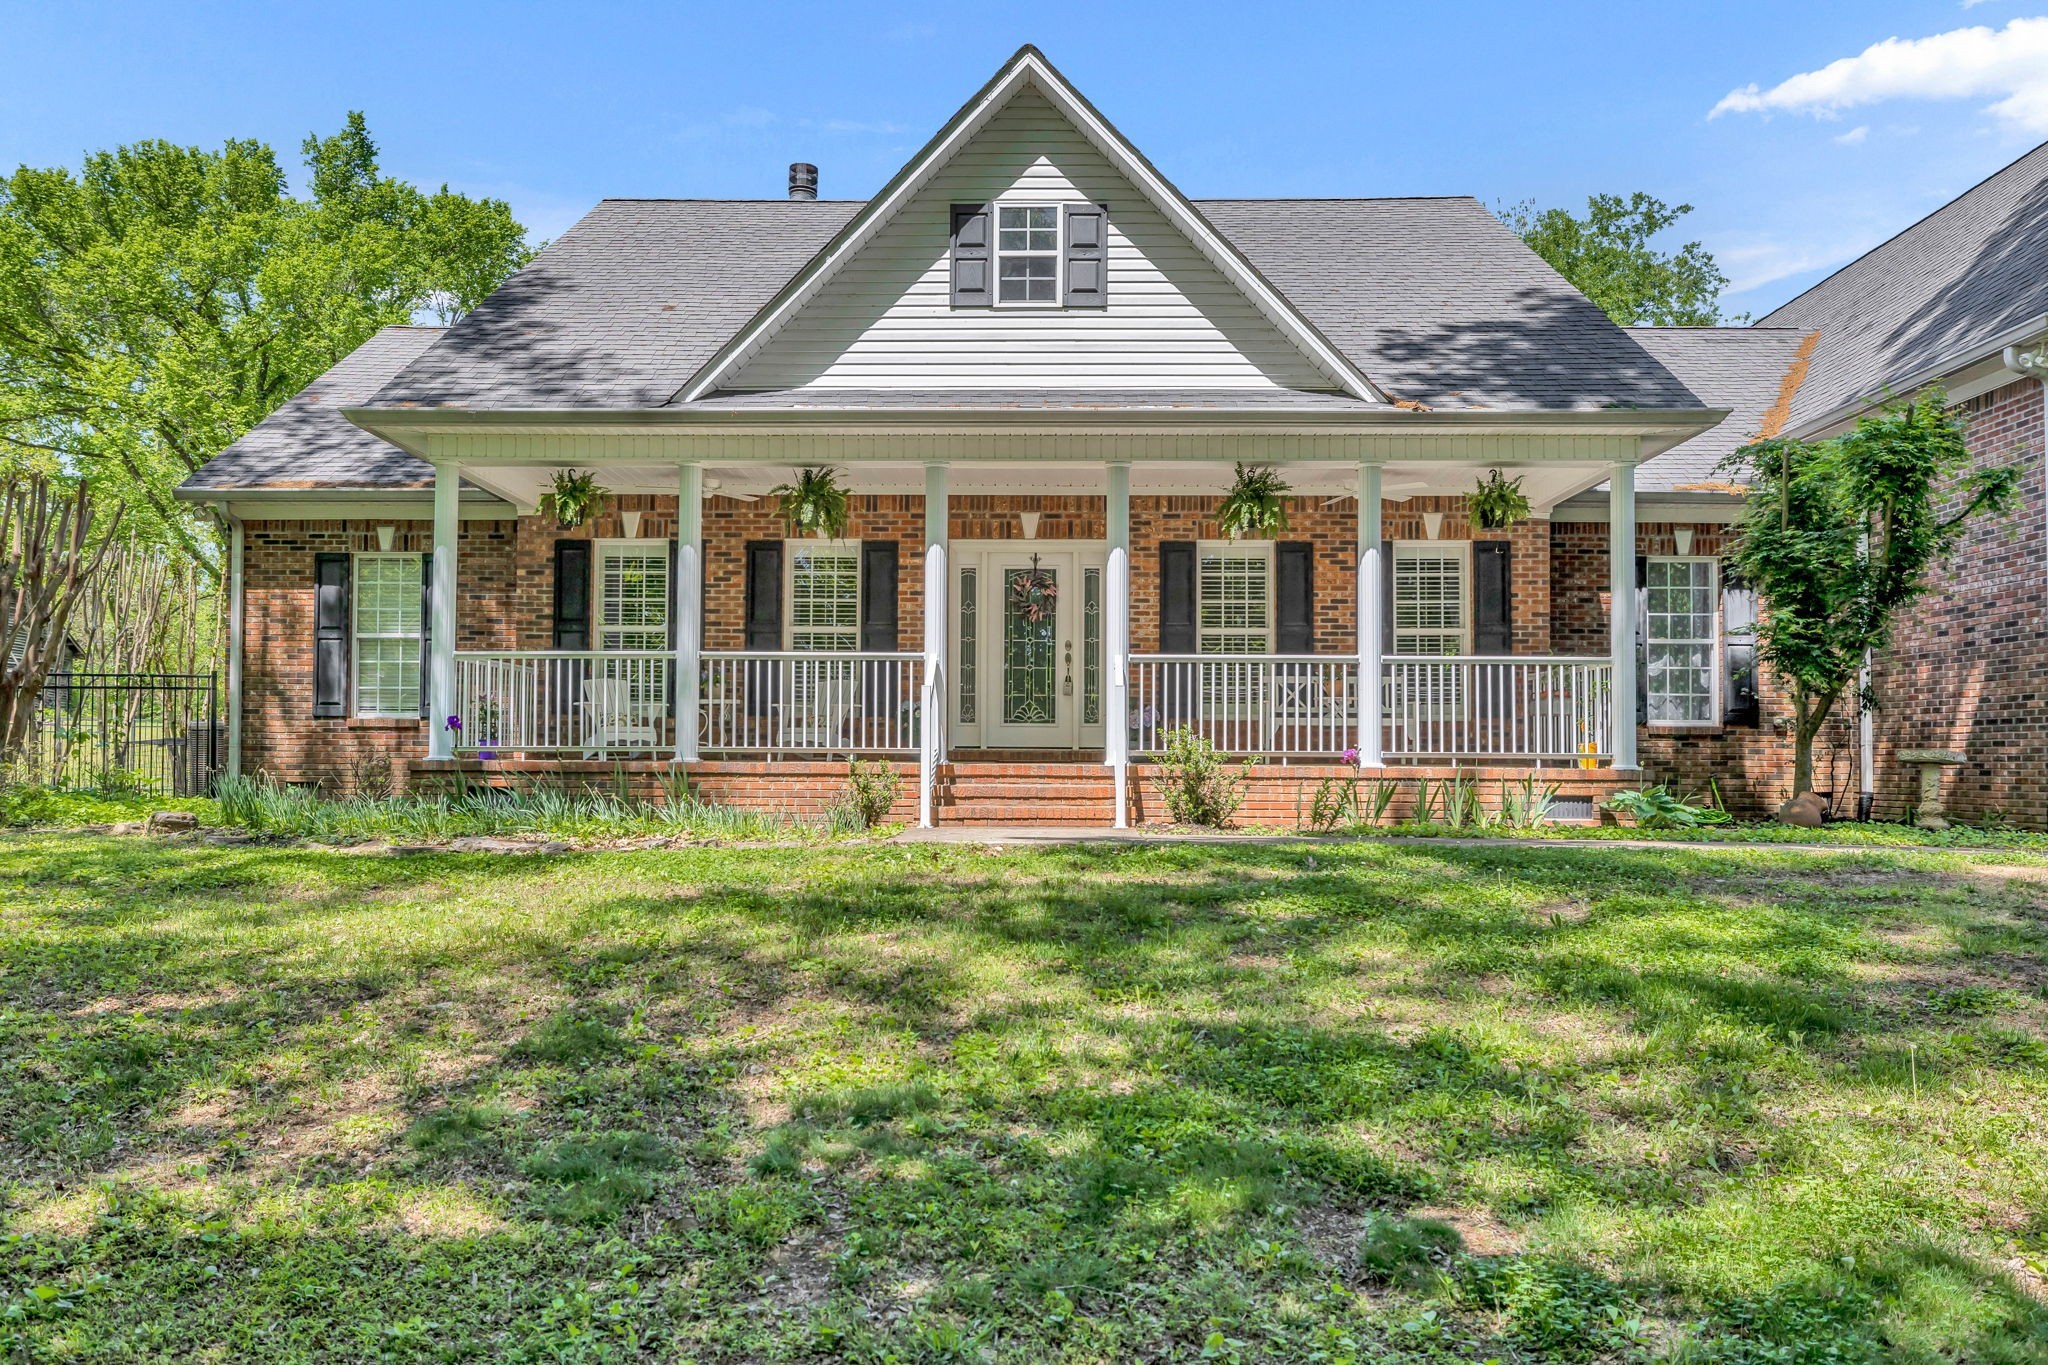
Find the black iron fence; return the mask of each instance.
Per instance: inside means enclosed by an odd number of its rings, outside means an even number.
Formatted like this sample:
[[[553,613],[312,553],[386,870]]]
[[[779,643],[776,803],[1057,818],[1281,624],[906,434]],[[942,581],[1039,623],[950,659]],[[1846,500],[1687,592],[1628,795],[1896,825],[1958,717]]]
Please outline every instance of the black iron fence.
[[[50,674],[38,703],[37,723],[21,758],[18,778],[51,786],[143,791],[175,796],[208,794],[226,759],[226,734],[220,719],[218,677],[215,673],[155,674],[56,672]]]

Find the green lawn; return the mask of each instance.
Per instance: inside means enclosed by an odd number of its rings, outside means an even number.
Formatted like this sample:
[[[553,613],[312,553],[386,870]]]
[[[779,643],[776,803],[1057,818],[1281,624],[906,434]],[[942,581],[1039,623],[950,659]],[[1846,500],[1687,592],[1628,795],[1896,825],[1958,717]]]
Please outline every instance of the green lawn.
[[[2048,864],[2018,853],[1356,844],[1157,846],[1005,852],[894,844],[555,856],[372,855],[49,834],[0,835],[0,1172],[7,1204],[0,1343],[33,1360],[1040,1361],[1684,1358],[1711,1361],[2048,1360]]]

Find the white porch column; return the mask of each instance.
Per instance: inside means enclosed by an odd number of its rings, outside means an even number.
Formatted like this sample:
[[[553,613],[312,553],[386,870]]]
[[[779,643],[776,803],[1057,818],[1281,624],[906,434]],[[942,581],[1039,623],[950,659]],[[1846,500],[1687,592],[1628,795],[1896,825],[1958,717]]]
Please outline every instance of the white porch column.
[[[950,521],[949,467],[942,463],[926,464],[924,506],[925,515],[923,587],[923,664],[919,706],[919,825],[925,829],[935,826],[934,788],[938,767],[946,761],[946,710],[948,698],[944,678],[948,614],[947,606],[949,525]]]
[[[457,545],[459,529],[459,466],[452,462],[436,462],[433,498],[433,548],[431,598],[431,631],[429,667],[429,757],[439,759],[453,758],[455,734],[446,727],[449,717],[456,715],[455,678]]]
[[[1386,571],[1382,541],[1383,468],[1378,463],[1361,463],[1358,473],[1357,516],[1357,636],[1358,704],[1356,745],[1359,767],[1375,768],[1384,765],[1382,709],[1384,575]]]
[[[1610,611],[1612,764],[1617,769],[1634,769],[1638,766],[1636,711],[1637,686],[1636,595],[1635,566],[1636,553],[1635,466],[1623,463],[1613,466],[1610,482],[1609,541],[1611,607]]]
[[[701,688],[700,659],[702,644],[703,568],[703,466],[695,461],[679,465],[677,536],[677,602],[675,717],[675,760],[679,763],[695,763],[700,757]]]
[[[1105,758],[1112,768],[1114,793],[1113,827],[1122,829],[1129,825],[1129,704],[1128,699],[1130,639],[1129,606],[1130,580],[1130,464],[1119,462],[1107,464],[1106,517],[1107,556],[1103,640],[1107,669],[1104,690]]]

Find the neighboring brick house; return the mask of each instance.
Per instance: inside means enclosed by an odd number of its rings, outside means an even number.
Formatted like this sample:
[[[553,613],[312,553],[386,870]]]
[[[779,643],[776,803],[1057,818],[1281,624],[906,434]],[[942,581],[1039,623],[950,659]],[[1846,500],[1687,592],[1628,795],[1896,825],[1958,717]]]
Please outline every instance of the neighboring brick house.
[[[787,201],[606,200],[451,329],[387,328],[195,475],[180,495],[220,506],[235,526],[235,762],[241,771],[333,787],[570,774],[655,784],[676,772],[714,799],[811,811],[843,787],[850,754],[892,757],[920,774],[903,812],[926,819],[1148,819],[1144,762],[1167,730],[1184,724],[1262,763],[1247,814],[1285,822],[1319,780],[1344,773],[1523,775],[1537,768],[1581,809],[1620,785],[1671,775],[1756,811],[1786,796],[1782,706],[1739,630],[1755,606],[1718,566],[1738,498],[1716,467],[1750,436],[1788,428],[1827,328],[1619,329],[1471,199],[1188,201],[1036,52],[1024,48],[869,202],[815,200],[815,170],[794,167]],[[1276,467],[1291,485],[1289,529],[1274,540],[1226,538],[1215,516],[1238,464]],[[770,492],[805,468],[831,468],[850,495],[850,525],[833,541],[788,536]],[[1535,515],[1503,532],[1472,526],[1465,498],[1491,469],[1521,480]],[[584,524],[566,529],[542,509],[555,476],[588,470],[610,494]]]

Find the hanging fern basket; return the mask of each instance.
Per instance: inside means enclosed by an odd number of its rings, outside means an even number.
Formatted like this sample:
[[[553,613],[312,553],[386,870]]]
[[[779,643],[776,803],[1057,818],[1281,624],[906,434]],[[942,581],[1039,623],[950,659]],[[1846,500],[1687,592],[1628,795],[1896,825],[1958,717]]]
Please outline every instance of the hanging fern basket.
[[[1490,471],[1467,498],[1467,510],[1475,525],[1482,530],[1504,530],[1529,517],[1532,506],[1521,488],[1522,477],[1506,480],[1498,468]]]
[[[555,517],[561,529],[572,530],[584,523],[602,502],[607,493],[590,471],[562,470],[555,473],[551,490],[542,499],[543,507]]]
[[[1232,540],[1250,536],[1269,536],[1284,532],[1289,526],[1286,502],[1290,487],[1272,467],[1237,464],[1235,482],[1218,507],[1216,518],[1220,531]]]
[[[850,520],[849,496],[837,483],[835,471],[830,468],[804,468],[793,482],[781,485],[772,490],[779,514],[791,535],[808,534],[823,538],[838,538],[844,536]]]

